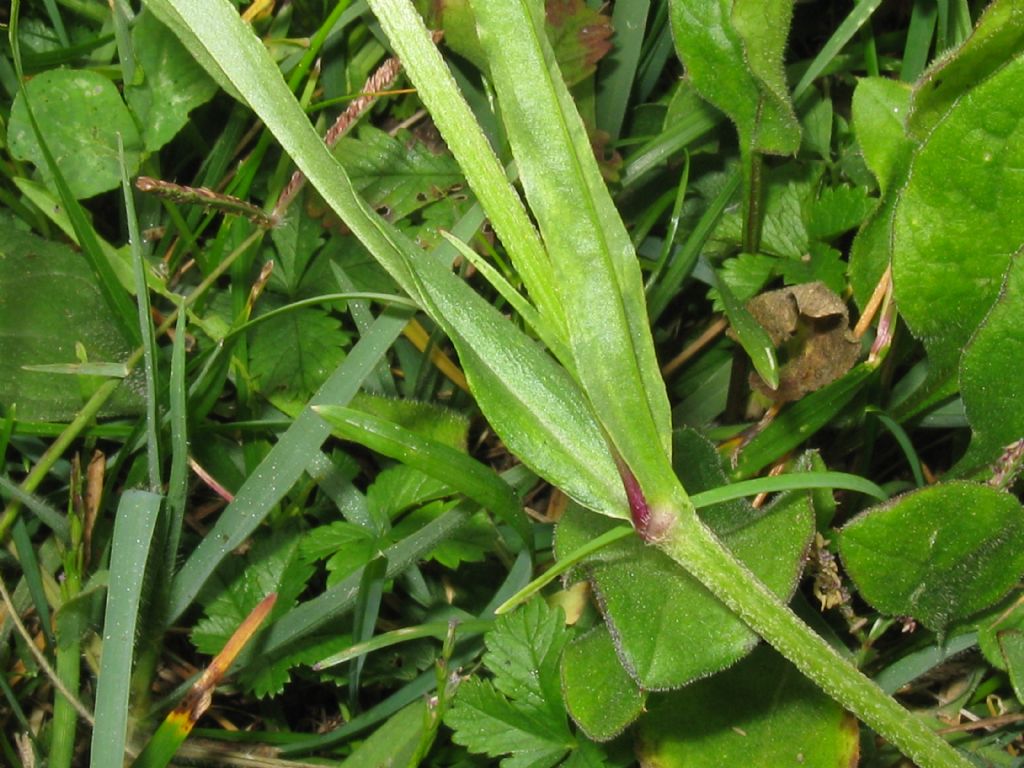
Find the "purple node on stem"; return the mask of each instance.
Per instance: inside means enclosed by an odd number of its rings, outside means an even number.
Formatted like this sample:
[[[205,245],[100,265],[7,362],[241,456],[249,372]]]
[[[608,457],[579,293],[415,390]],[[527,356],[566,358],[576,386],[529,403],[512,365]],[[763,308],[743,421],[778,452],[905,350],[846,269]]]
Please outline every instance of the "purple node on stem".
[[[650,509],[643,492],[635,476],[629,468],[620,458],[616,457],[616,461],[628,500],[632,522],[637,532],[645,541],[649,541],[651,514]]]

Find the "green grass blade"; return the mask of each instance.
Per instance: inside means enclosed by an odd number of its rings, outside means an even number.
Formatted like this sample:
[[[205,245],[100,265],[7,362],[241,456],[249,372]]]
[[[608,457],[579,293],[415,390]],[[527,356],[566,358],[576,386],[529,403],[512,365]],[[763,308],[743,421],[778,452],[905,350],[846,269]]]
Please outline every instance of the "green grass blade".
[[[495,609],[495,613],[499,615],[507,613],[539,592],[548,584],[592,554],[614,543],[634,534],[634,528],[627,526],[619,526],[611,529],[605,533],[593,539],[557,562],[543,574],[515,593]]]
[[[93,732],[90,764],[98,766],[119,766],[123,764],[126,750],[129,696],[135,635],[143,582],[141,575],[145,570],[151,540],[162,501],[161,496],[145,491],[127,491],[122,495],[115,518],[110,567],[110,578],[103,629],[103,647],[97,684],[95,712],[96,722]]]
[[[632,0],[632,2],[614,4],[612,11],[612,26],[615,31],[612,52],[600,65],[596,97],[596,119],[598,128],[608,133],[613,142],[619,139],[640,61],[650,7],[650,0]]]
[[[918,78],[926,67],[934,38],[938,11],[936,3],[929,0],[915,0],[908,29],[900,74],[900,79],[905,82],[912,82]]]
[[[508,484],[490,469],[467,455],[440,442],[422,437],[393,423],[354,409],[329,405],[314,407],[315,411],[343,438],[355,441],[377,452],[400,461],[445,483],[491,511],[517,532],[525,543],[531,540],[528,520],[522,510],[522,504]]]
[[[23,505],[34,514],[64,542],[68,541],[70,528],[66,517],[49,505],[9,480],[6,476],[0,475],[0,494],[9,498],[12,504],[17,503]]]
[[[650,272],[644,287],[649,290],[650,286],[654,285],[660,276],[672,253],[678,231],[682,208],[688,187],[691,164],[690,154],[686,152],[683,170],[675,191],[673,204],[658,260],[655,266]],[[651,308],[648,303],[648,313],[651,314]]]
[[[832,420],[856,395],[875,370],[875,365],[863,363],[852,369],[840,379],[792,404],[787,405],[765,429],[759,433],[742,449],[733,474],[736,478],[747,477],[756,473],[802,443]]]
[[[436,621],[410,627],[405,627],[380,634],[370,640],[356,644],[313,665],[314,670],[323,670],[375,651],[413,640],[428,638],[445,639],[454,623],[456,633],[463,638],[484,633],[494,625],[494,619],[469,619],[458,621]]]
[[[335,730],[282,747],[279,753],[283,758],[310,752],[319,752],[341,743],[381,722],[405,706],[422,698],[436,687],[437,676],[435,669],[430,669],[370,709],[353,718]],[[449,662],[449,667],[454,670],[470,664],[479,656],[481,643],[467,647],[466,651],[455,656]]]
[[[165,554],[166,583],[170,583],[177,562],[178,548],[184,521],[188,490],[188,444],[186,358],[185,350],[187,319],[183,301],[178,301],[178,316],[172,348],[169,381],[169,414],[171,438],[171,465],[169,474],[166,503],[167,519],[167,539]]]
[[[222,513],[214,527],[193,552],[176,576],[172,585],[168,621],[177,618],[190,604],[199,590],[226,554],[242,543],[300,477],[331,429],[311,409],[312,405],[329,402],[346,404],[359,388],[362,381],[395,341],[407,322],[407,315],[386,313],[379,316],[369,332],[360,339],[343,362],[332,374],[299,416],[281,437],[268,455],[240,489],[234,500]]]
[[[863,25],[867,23],[871,16],[881,4],[881,0],[859,0],[843,21],[836,29],[822,48],[812,61],[793,90],[793,97],[794,101],[798,100],[806,91],[817,77],[827,68],[829,64],[841,51]]]
[[[125,163],[123,145],[119,134],[118,143],[122,188],[129,233],[129,240],[134,268],[135,288],[139,330],[143,351],[143,373],[145,384],[146,418],[146,458],[148,466],[149,490],[159,492],[162,486],[159,434],[160,428],[157,405],[157,368],[155,330],[153,325],[145,273],[146,268],[141,246],[142,239],[135,210],[134,198]]]
[[[46,598],[38,559],[26,526],[23,519],[19,518],[12,530],[12,541],[15,545],[18,561],[36,612],[39,617],[42,630],[48,646],[52,649],[56,647],[53,631],[49,604]]]
[[[705,245],[740,186],[741,174],[738,168],[733,168],[722,187],[711,201],[687,239],[681,250],[669,264],[662,279],[657,282],[649,295],[649,311],[652,323],[657,321],[681,287],[685,279],[691,272]]]
[[[354,614],[352,637],[356,643],[366,642],[373,636],[382,598],[387,564],[382,557],[377,557],[363,568]],[[353,656],[354,662],[349,669],[349,707],[358,710],[359,695],[361,676],[365,661],[365,652]]]
[[[922,470],[922,463],[906,430],[888,414],[878,408],[870,407],[866,411],[875,416],[890,432],[905,455],[914,477],[915,483],[918,488],[924,487],[926,483]]]
[[[888,494],[876,484],[860,476],[841,472],[829,472],[800,472],[741,481],[697,494],[691,497],[696,508],[700,508],[723,502],[764,493],[816,489],[838,489],[856,491],[882,501],[888,499]]]
[[[625,189],[636,185],[650,173],[668,161],[680,151],[706,134],[726,120],[725,115],[709,104],[702,102],[681,120],[669,126],[656,137],[643,145],[627,159],[622,176],[622,184]]]

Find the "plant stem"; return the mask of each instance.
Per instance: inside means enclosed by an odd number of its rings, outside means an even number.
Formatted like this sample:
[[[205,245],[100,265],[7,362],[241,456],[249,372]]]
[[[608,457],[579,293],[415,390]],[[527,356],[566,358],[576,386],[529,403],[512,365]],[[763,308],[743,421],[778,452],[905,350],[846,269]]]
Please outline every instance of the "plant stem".
[[[653,543],[700,581],[747,624],[829,695],[924,768],[970,768],[972,764],[960,755],[922,721],[887,695],[794,614],[741,563],[731,556],[710,530],[692,516],[683,516],[660,538]]]
[[[751,149],[747,149],[741,152],[741,163],[743,171],[744,198],[743,203],[742,248],[745,253],[756,254],[760,246],[763,211],[763,159],[761,154]]]

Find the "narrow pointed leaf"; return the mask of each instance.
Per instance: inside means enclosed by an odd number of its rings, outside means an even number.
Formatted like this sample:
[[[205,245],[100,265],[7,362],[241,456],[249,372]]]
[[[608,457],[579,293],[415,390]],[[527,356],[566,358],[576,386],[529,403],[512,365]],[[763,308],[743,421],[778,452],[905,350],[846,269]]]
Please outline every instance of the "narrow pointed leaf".
[[[528,524],[520,502],[511,488],[495,473],[466,454],[437,441],[420,436],[393,423],[350,408],[326,405],[315,407],[315,411],[343,438],[359,442],[377,452],[398,460],[444,482],[491,511],[516,530],[524,540],[528,540]]]
[[[641,483],[661,484],[671,447],[669,406],[651,340],[639,266],[632,245],[600,173],[585,128],[562,78],[544,32],[544,21],[538,5],[525,2],[503,3],[478,2],[473,5],[495,88],[502,104],[502,115],[526,194],[551,257],[552,275],[564,306],[570,347],[576,364],[576,374],[612,442]],[[654,501],[671,497],[679,489],[662,487],[645,489]]]
[[[314,131],[264,47],[227,3],[192,0],[148,0],[151,8],[187,24],[209,55],[214,57],[324,198],[407,292],[438,322],[456,345],[467,377],[485,415],[512,451],[530,467],[588,507],[616,517],[627,515],[625,497],[601,430],[577,386],[560,366],[449,270],[442,254],[425,255],[407,238],[376,214],[356,195],[348,177]]]

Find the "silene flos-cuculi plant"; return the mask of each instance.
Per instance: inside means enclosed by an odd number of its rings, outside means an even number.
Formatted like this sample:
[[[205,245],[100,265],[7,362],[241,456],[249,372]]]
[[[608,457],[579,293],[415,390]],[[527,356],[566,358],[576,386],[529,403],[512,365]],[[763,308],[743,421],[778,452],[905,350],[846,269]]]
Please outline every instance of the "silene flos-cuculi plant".
[[[173,31],[219,85],[252,109],[315,189],[409,297],[452,340],[474,400],[510,452],[575,503],[556,533],[557,570],[588,579],[599,597],[605,624],[571,643],[553,639],[545,679],[558,679],[562,690],[551,696],[593,740],[609,740],[640,717],[648,691],[681,687],[731,666],[763,639],[815,686],[923,768],[974,765],[922,718],[903,708],[787,606],[815,529],[814,512],[804,500],[781,499],[751,525],[724,504],[740,494],[711,497],[706,485],[727,484],[711,445],[691,431],[675,431],[651,332],[651,315],[665,310],[666,297],[647,293],[634,245],[606,187],[583,121],[557,64],[539,2],[471,0],[464,55],[484,70],[514,163],[503,168],[416,8],[406,0],[368,0],[372,11],[480,204],[465,239],[486,215],[513,264],[522,293],[454,233],[446,235],[449,248],[477,267],[519,319],[513,323],[458,275],[441,249],[426,252],[366,203],[311,125],[262,42],[227,0],[146,0],[145,7]],[[909,85],[868,77],[856,88],[853,118],[865,160],[883,195],[854,242],[849,271],[855,299],[863,307],[884,296],[875,344],[868,359],[793,405],[808,424],[821,402],[848,402],[884,359],[897,313],[929,352],[928,375],[906,407],[937,401],[959,388],[972,429],[971,444],[948,480],[888,501],[851,520],[839,533],[838,547],[862,597],[884,613],[913,616],[937,632],[1003,598],[1024,573],[1021,506],[991,469],[1024,430],[1014,407],[1020,386],[990,387],[1015,365],[1014,318],[1024,305],[1019,206],[1024,181],[1007,177],[1021,151],[1024,3],[995,0],[963,43]],[[741,155],[727,182],[742,189],[742,251],[756,255],[760,246],[766,156],[793,156],[802,144],[800,109],[824,63],[855,34],[878,3],[862,2],[792,88],[783,65],[793,2],[674,0],[667,5],[672,38],[692,91],[735,123]],[[409,437],[337,399],[312,402],[299,418],[325,421],[336,433],[417,467]],[[736,338],[769,390],[781,383],[775,343],[712,266],[707,269]],[[209,536],[176,574],[166,593],[167,623],[181,615],[222,560],[262,519],[257,513],[228,540]],[[520,502],[456,451],[442,456],[464,479],[462,491],[529,539]],[[781,428],[772,424],[739,452],[735,478],[750,477],[775,460]],[[534,597],[504,631],[557,633],[559,618]],[[691,628],[679,636],[707,638],[705,647],[666,648],[655,639],[667,617]],[[876,494],[877,487],[848,476],[807,474],[807,483],[775,487],[843,486]],[[472,749],[473,714],[455,706],[450,723]],[[536,764],[554,764],[567,751],[557,730],[548,747],[538,747]],[[890,557],[914,564],[894,573]],[[965,275],[949,288],[950,269]],[[969,531],[953,512],[971,516]]]
[[[299,110],[264,49],[227,3],[157,1],[149,5],[229,82],[261,118],[328,203],[407,292],[451,338],[478,403],[509,449],[539,474],[594,513],[631,520],[638,537],[676,562],[823,690],[923,767],[971,765],[921,720],[910,715],[790,611],[779,598],[730,553],[700,520],[673,468],[670,414],[650,335],[641,276],[631,242],[607,192],[573,101],[554,63],[536,3],[474,2],[472,8],[480,44],[536,230],[459,92],[418,13],[410,3],[379,1],[369,3],[514,262],[532,303],[516,298],[525,323],[548,348],[547,353],[468,289],[442,264],[423,254],[364,205]],[[790,10],[786,3],[675,2],[672,7],[675,42],[696,88],[737,122],[747,194],[746,241],[756,247],[756,182],[764,153],[793,153],[801,138],[781,64]],[[939,124],[909,162],[921,166],[950,113],[941,111],[956,97],[942,92],[956,87],[934,72],[917,91],[914,115]],[[919,212],[909,208],[907,188],[892,225],[920,229]],[[990,24],[1019,24],[1019,12],[992,9]],[[962,57],[945,63],[955,71],[971,52],[969,43]],[[901,264],[893,258],[898,290]]]

